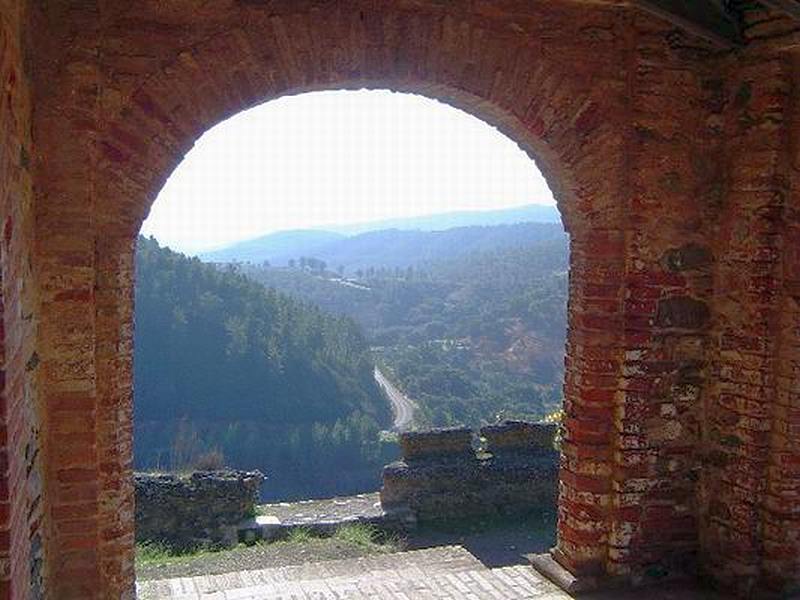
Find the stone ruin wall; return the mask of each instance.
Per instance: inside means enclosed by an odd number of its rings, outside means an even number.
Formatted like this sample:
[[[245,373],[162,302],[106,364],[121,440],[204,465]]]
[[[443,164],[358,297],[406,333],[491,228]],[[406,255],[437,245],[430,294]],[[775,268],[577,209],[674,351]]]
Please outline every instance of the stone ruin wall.
[[[260,486],[264,478],[261,473],[226,470],[220,471],[197,472],[185,475],[136,473],[134,479],[136,509],[135,514],[136,542],[148,542],[165,545],[171,548],[181,550],[200,548],[229,547],[238,543],[237,530],[242,521],[253,516],[258,501]]]
[[[554,447],[555,425],[507,422],[500,425],[483,427],[477,432],[464,428],[405,433],[400,435],[402,459],[384,467],[381,501],[385,510],[410,510],[419,521],[456,520],[485,516],[522,514],[534,510],[555,512],[558,483],[558,454]],[[473,445],[476,433],[486,441],[486,448],[477,452]]]

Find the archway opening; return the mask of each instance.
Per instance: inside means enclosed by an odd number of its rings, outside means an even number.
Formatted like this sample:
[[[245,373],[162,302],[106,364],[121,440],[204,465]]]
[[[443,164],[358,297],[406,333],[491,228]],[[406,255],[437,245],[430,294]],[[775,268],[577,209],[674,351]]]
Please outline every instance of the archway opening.
[[[135,374],[135,469],[187,472],[228,467],[261,471],[268,476],[260,491],[262,502],[292,501],[375,492],[381,487],[381,467],[398,458],[398,433],[460,426],[473,429],[481,453],[480,427],[510,420],[557,422],[562,404],[569,243],[551,193],[532,159],[511,140],[481,120],[452,107],[424,97],[381,90],[311,93],[277,100],[235,116],[207,132],[168,180],[142,229],[137,252]],[[554,504],[549,503],[543,537],[530,551],[547,549],[554,541]]]

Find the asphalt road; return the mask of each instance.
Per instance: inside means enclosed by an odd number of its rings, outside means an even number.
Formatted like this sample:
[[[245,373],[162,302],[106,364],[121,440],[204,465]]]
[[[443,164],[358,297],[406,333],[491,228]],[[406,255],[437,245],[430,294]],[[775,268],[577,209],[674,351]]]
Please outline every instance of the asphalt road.
[[[378,384],[384,391],[391,404],[394,417],[393,430],[399,432],[407,430],[411,425],[413,421],[413,415],[415,408],[415,403],[405,395],[389,381],[379,369],[375,368],[374,375],[375,379]]]

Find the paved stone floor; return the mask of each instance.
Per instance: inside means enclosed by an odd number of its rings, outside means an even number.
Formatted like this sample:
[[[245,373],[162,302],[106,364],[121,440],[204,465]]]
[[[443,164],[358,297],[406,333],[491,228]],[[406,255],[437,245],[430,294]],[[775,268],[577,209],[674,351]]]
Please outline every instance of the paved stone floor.
[[[173,600],[287,600],[291,599],[316,600],[328,599],[379,600],[481,600],[485,599],[502,600],[532,599],[539,600],[569,600],[568,596],[536,574],[532,567],[519,565],[489,569],[461,546],[447,546],[400,553],[271,569],[248,571],[212,576],[139,582],[138,587],[138,600],[168,599]]]

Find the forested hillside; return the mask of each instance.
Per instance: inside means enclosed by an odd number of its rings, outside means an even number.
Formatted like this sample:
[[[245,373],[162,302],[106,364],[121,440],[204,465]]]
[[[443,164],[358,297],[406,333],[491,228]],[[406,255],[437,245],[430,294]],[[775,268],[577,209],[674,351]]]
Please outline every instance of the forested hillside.
[[[316,307],[264,287],[229,269],[219,269],[160,247],[154,240],[140,238],[137,251],[135,369],[136,468],[186,468],[200,462],[217,462],[221,454],[230,466],[262,469],[269,477],[265,487],[265,498],[282,498],[343,493],[375,488],[389,449],[379,444],[378,433],[390,420],[388,408],[373,380],[373,361],[360,327],[350,318],[326,314]]]
[[[294,268],[279,268],[260,265],[237,265],[240,270],[261,283],[313,303],[332,313],[350,316],[362,325],[380,363],[409,396],[421,402],[420,425],[478,424],[501,416],[537,419],[560,407],[566,313],[568,254],[567,240],[559,226],[532,224],[537,227],[507,226],[481,228],[493,231],[483,237],[488,240],[511,239],[516,245],[492,244],[489,249],[406,267],[371,267],[343,276],[316,260],[294,261]],[[508,231],[529,233],[544,230],[547,235],[508,236]]]

